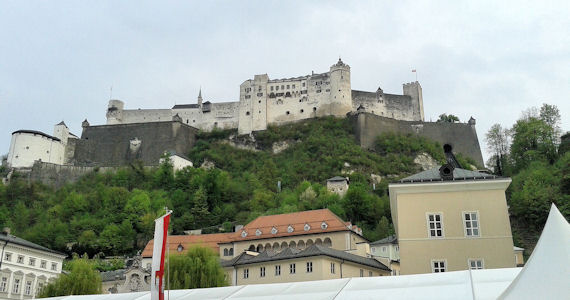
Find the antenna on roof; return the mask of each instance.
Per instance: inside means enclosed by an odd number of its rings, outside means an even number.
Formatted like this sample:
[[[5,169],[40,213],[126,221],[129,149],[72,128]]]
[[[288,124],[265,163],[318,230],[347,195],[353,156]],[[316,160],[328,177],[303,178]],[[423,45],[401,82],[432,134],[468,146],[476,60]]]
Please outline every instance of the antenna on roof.
[[[111,84],[110,91],[110,95],[109,100],[113,100],[112,99],[113,86]]]

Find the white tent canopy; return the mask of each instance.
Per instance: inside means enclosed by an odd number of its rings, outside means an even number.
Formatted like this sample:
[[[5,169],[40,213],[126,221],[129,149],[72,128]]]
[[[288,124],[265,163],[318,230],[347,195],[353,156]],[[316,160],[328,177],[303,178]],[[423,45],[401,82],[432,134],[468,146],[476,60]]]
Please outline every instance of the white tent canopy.
[[[179,290],[166,291],[166,299],[175,300],[198,299],[202,300],[213,299],[266,299],[325,300],[356,299],[361,300],[374,299],[496,299],[500,297],[507,299],[570,299],[570,226],[553,204],[542,235],[532,255],[524,268],[472,270],[440,273],[397,276],[352,278],[314,281],[222,287],[218,288]],[[64,296],[50,299],[79,300],[150,300],[150,292],[79,296]]]
[[[232,299],[236,300],[257,299],[333,300],[344,299],[446,299],[496,299],[500,294],[511,282],[519,272],[521,268],[510,268],[508,269],[494,269],[400,276],[370,277],[271,284],[263,284],[202,289],[174,290],[165,292],[166,299],[175,300],[198,299],[202,300],[211,299]],[[81,296],[68,296],[52,298],[50,299],[81,300],[87,299],[104,300],[151,300],[150,292]]]
[[[531,256],[523,269],[501,296],[502,299],[570,299],[570,225],[559,211],[553,203],[548,218],[548,219],[537,244]]]

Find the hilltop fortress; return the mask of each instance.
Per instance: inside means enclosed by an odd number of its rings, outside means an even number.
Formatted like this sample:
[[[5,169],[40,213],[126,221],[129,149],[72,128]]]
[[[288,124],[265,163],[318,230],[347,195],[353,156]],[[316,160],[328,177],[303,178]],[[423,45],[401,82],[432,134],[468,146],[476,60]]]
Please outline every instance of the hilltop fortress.
[[[337,63],[331,66],[328,72],[284,79],[269,79],[268,74],[256,75],[240,84],[239,102],[214,103],[203,100],[201,89],[196,104],[178,104],[169,109],[125,109],[125,103],[119,100],[109,100],[106,125],[90,125],[86,119],[82,124],[83,129],[81,137],[73,135],[64,122],[55,125],[53,136],[33,130],[20,130],[13,132],[7,163],[7,167],[23,170],[31,170],[31,178],[43,181],[64,181],[61,174],[68,173],[67,178],[74,178],[95,168],[122,166],[139,160],[146,166],[157,166],[162,155],[167,151],[182,161],[195,144],[198,131],[211,131],[215,129],[237,129],[238,136],[252,135],[257,131],[266,130],[269,125],[276,126],[318,117],[330,116],[351,118],[357,142],[364,148],[373,148],[376,137],[385,132],[414,134],[432,139],[447,147],[474,159],[480,166],[484,165],[473,118],[466,123],[441,123],[424,121],[422,88],[418,82],[403,84],[403,95],[385,94],[380,87],[374,92],[357,91],[351,88],[351,67],[339,59]],[[192,164],[187,160],[184,165]]]
[[[331,66],[329,72],[284,79],[270,79],[267,74],[258,75],[241,83],[239,102],[212,103],[208,101],[203,102],[201,90],[196,104],[175,105],[170,109],[142,109],[130,110],[124,109],[124,103],[118,99],[109,101],[107,116],[107,125],[155,122],[178,120],[187,125],[210,132],[213,128],[228,129],[237,129],[240,135],[267,129],[267,125],[278,125],[316,117],[329,116],[345,117],[349,112],[365,111],[380,116],[409,121],[424,121],[422,90],[418,82],[403,84],[403,95],[385,94],[380,87],[374,92],[364,92],[351,89],[350,66],[339,59],[337,63]]]

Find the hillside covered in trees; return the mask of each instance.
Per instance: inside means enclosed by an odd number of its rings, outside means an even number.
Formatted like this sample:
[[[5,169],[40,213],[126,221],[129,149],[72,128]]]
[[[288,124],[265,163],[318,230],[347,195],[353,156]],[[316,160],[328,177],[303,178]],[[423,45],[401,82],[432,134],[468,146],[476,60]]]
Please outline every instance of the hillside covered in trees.
[[[11,228],[13,234],[58,251],[105,255],[131,255],[142,249],[153,233],[154,219],[168,207],[174,211],[171,223],[172,234],[182,234],[184,230],[201,229],[205,232],[231,231],[233,225],[244,224],[257,216],[323,208],[328,208],[344,219],[359,225],[368,239],[375,240],[393,233],[387,188],[389,182],[421,170],[414,160],[419,153],[426,153],[440,163],[444,163],[444,153],[441,145],[423,138],[390,134],[379,136],[372,151],[362,149],[355,141],[349,120],[331,118],[312,120],[280,127],[272,127],[255,135],[255,149],[239,149],[227,139],[236,133],[232,131],[217,131],[200,134],[198,142],[188,155],[195,166],[210,165],[214,168],[187,168],[174,174],[170,165],[166,163],[157,168],[148,169],[136,164],[108,173],[91,173],[75,183],[56,189],[36,183],[29,183],[16,174],[8,186],[0,185],[0,226]],[[551,198],[561,204],[561,210],[568,217],[568,153],[560,156],[557,152],[546,160],[533,157],[531,162],[507,175],[514,177],[508,194],[515,226],[539,228],[547,214],[546,204]],[[326,179],[338,175],[350,176],[350,188],[343,198],[328,192],[325,185]],[[526,192],[527,180],[544,180],[551,178],[549,196],[542,195],[543,191]],[[469,168],[470,161],[458,154],[458,159],[465,168]],[[540,165],[547,174],[535,174],[535,164]],[[525,206],[532,209],[531,219],[526,213]]]

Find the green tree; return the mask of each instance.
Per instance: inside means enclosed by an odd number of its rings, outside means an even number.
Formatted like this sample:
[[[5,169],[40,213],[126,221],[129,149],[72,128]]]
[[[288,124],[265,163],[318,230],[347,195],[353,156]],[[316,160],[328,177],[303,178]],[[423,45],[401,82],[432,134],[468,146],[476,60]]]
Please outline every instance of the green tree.
[[[68,265],[70,270],[69,274],[62,273],[55,282],[51,283],[44,287],[39,296],[40,298],[73,295],[82,295],[101,294],[101,278],[99,272],[95,270],[93,264],[84,258],[78,258],[72,260]]]
[[[439,122],[445,122],[452,123],[459,122],[459,118],[457,116],[450,114],[448,115],[444,113],[440,115],[438,120],[436,121]]]
[[[204,288],[225,286],[228,284],[216,253],[211,249],[200,246],[192,246],[185,254],[179,255],[170,255],[168,259],[169,269],[166,279],[172,289],[183,289]]]
[[[499,124],[494,124],[489,130],[486,134],[485,139],[487,146],[487,150],[492,153],[492,155],[488,162],[489,166],[494,168],[495,173],[501,175],[503,174],[504,165],[507,163],[506,159],[508,154],[509,148],[509,130],[504,128]]]
[[[550,163],[554,162],[557,156],[557,149],[553,137],[555,134],[553,128],[544,121],[533,117],[518,119],[512,130],[513,136],[510,150],[510,154],[515,166],[516,171],[521,170],[529,165],[532,161],[546,161]]]

